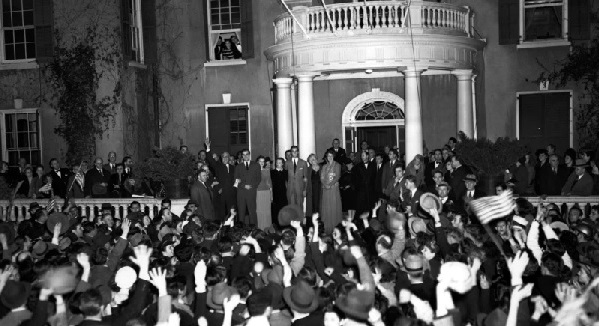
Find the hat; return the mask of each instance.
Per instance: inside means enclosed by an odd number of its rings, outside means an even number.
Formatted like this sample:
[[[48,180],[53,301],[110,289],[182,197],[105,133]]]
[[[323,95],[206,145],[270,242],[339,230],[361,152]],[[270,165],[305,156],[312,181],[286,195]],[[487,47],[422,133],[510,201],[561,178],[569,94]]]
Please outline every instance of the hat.
[[[586,160],[580,159],[576,159],[574,166],[575,167],[587,167],[589,166],[588,162],[584,161]]]
[[[294,311],[301,313],[310,313],[316,310],[318,306],[318,299],[316,293],[313,288],[308,285],[305,281],[299,280],[295,285],[290,287],[286,287],[283,291],[283,297],[288,306]]]
[[[40,259],[44,258],[45,255],[48,250],[48,245],[45,241],[41,240],[35,243],[32,249],[31,254],[34,259]]]
[[[137,280],[137,274],[133,268],[129,266],[124,266],[119,269],[116,273],[114,279],[115,283],[121,290],[130,289]]]
[[[477,178],[475,174],[467,174],[465,178],[464,177],[463,181],[470,181],[477,182]]]
[[[16,234],[15,230],[12,224],[8,223],[0,223],[0,233],[5,234],[6,238],[8,244],[12,244],[15,240]],[[8,248],[3,248],[4,251]]]
[[[441,265],[441,267],[438,278],[439,282],[443,281],[447,283],[449,288],[452,290],[462,294],[470,290],[475,282],[472,282],[473,275],[470,269],[466,264],[459,262],[446,262]]]
[[[336,306],[342,311],[349,317],[356,320],[363,321],[367,321],[369,317],[369,313],[374,304],[374,293],[362,290],[352,289],[348,294],[340,297],[336,302]]]
[[[61,223],[61,227],[60,234],[64,233],[70,228],[71,224],[70,225],[71,222],[69,216],[63,213],[59,212],[56,212],[49,215],[47,221],[46,220],[46,225],[48,229],[51,233],[54,231],[54,227],[59,223]]]
[[[292,204],[283,207],[278,213],[278,217],[279,225],[286,226],[290,225],[291,221],[302,221],[304,218],[303,210],[297,205]]]
[[[210,290],[208,294],[206,303],[210,308],[218,310],[223,309],[223,302],[225,298],[229,299],[232,296],[238,293],[236,289],[224,283],[218,283]]]
[[[424,267],[424,257],[421,255],[407,255],[403,261],[403,265],[406,271],[409,272],[422,272]]]
[[[199,206],[198,202],[194,200],[189,200],[186,205],[185,208],[187,208],[187,206],[192,205],[194,205]]]
[[[43,288],[51,289],[53,294],[65,294],[74,291],[80,280],[78,276],[78,268],[71,265],[68,266],[64,266],[53,268],[47,271],[40,279]]]
[[[31,290],[31,284],[26,282],[21,282],[10,280],[8,280],[5,285],[0,294],[0,301],[5,308],[14,309],[23,306],[28,300],[29,295]]]
[[[31,212],[41,208],[41,206],[36,202],[32,202],[31,204],[30,202],[29,209],[30,214]]]
[[[434,208],[438,210],[439,211],[441,210],[443,205],[439,197],[432,193],[428,192],[421,195],[419,201],[420,207],[421,207],[426,211],[427,211]]]
[[[555,221],[550,224],[550,227],[553,229],[557,229],[561,231],[565,231],[569,230],[569,227],[563,222],[559,221]]]
[[[59,250],[63,252],[67,250],[71,245],[73,241],[72,240],[70,237],[64,236],[66,237],[61,238],[59,242]]]
[[[265,269],[261,274],[262,281],[267,285],[270,284],[275,284],[282,285],[283,283],[283,267],[280,265],[275,265],[274,267],[269,269]]]
[[[408,219],[408,227],[410,231],[414,234],[416,234],[420,232],[428,233],[428,229],[427,224],[422,218],[418,217],[412,217]]]

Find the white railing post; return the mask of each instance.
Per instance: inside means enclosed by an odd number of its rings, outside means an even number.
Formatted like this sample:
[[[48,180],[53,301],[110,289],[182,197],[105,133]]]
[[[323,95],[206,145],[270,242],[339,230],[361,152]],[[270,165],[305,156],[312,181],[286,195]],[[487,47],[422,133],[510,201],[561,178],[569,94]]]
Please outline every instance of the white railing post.
[[[412,3],[408,8],[407,23],[413,28],[420,28],[424,27],[423,24],[424,8],[420,5]]]

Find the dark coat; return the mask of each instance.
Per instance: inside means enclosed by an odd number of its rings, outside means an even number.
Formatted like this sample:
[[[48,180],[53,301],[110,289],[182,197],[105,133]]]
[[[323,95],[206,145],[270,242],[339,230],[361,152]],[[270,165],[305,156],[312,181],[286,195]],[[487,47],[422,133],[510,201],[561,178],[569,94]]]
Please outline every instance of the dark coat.
[[[593,190],[594,184],[593,177],[589,174],[586,171],[578,181],[578,176],[576,173],[572,173],[569,177],[562,189],[562,195],[575,196],[591,196]]]
[[[543,169],[537,177],[539,180],[539,191],[538,195],[556,196],[560,196],[562,188],[567,180],[569,176],[567,168],[564,166],[558,166],[557,171],[555,173],[551,167],[547,169]]]
[[[339,163],[344,165],[344,161],[347,157],[345,149],[339,147],[336,152],[335,149],[332,147],[328,149],[328,151],[332,151],[334,154],[334,160]]]
[[[435,163],[434,161],[426,164],[425,169],[424,175],[425,177],[425,182],[427,186],[434,185],[433,175],[434,171],[439,170],[437,171],[442,171],[445,169],[445,165],[442,162],[438,163],[438,167],[435,167]]]
[[[126,173],[120,174],[120,178],[118,173],[113,173],[110,177],[110,186],[109,184],[110,192],[111,196],[116,197],[118,198],[123,197],[123,193],[126,191],[125,188],[125,182],[127,178],[128,177]]]
[[[374,202],[374,180],[376,172],[375,164],[369,163],[367,168],[364,162],[359,162],[352,170],[353,184],[356,191],[356,213],[369,212]]]
[[[449,183],[457,199],[458,198],[462,198],[466,192],[466,188],[465,184],[464,179],[469,172],[469,169],[463,165],[451,172],[450,181]]]
[[[110,183],[110,173],[102,168],[102,173],[95,167],[89,170],[88,170],[85,176],[85,181],[84,190],[85,196],[89,196],[101,198],[103,197],[107,197],[109,188],[108,186]],[[94,190],[94,184],[98,188],[100,183],[104,183],[107,185],[105,194],[100,193]]]
[[[393,163],[389,161],[384,163],[383,167],[383,171],[381,180],[381,184],[383,188],[383,192],[391,180],[395,179],[395,171],[396,167],[401,166],[403,166],[401,161],[397,158]]]
[[[64,198],[67,190],[67,185],[70,175],[69,169],[63,168],[60,171],[60,177],[54,169],[49,173],[52,177],[52,188],[54,192],[54,195]]]
[[[190,192],[190,199],[195,202],[198,206],[197,211],[198,214],[209,220],[215,220],[216,218],[214,210],[214,205],[213,198],[214,196],[213,191],[206,181],[206,184],[199,181],[195,181],[191,187]]]

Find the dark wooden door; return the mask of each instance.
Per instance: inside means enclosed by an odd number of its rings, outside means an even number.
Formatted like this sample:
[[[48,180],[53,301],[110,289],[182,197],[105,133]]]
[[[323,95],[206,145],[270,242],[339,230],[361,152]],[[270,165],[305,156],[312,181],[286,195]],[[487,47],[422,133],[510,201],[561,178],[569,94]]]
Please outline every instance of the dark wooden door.
[[[357,144],[361,144],[364,140],[368,142],[369,146],[377,151],[382,152],[385,146],[389,146],[393,147],[396,143],[396,126],[385,126],[383,127],[368,127],[358,128],[357,140],[358,140]]]
[[[233,155],[244,149],[249,149],[249,112],[246,106],[234,107],[212,107],[208,109],[208,123],[209,135],[211,143],[211,150],[217,153],[221,153],[226,151]]]
[[[521,95],[519,97],[519,138],[532,152],[537,149],[544,148],[549,144],[555,144],[559,152],[563,153],[570,145],[570,92],[549,92]]]

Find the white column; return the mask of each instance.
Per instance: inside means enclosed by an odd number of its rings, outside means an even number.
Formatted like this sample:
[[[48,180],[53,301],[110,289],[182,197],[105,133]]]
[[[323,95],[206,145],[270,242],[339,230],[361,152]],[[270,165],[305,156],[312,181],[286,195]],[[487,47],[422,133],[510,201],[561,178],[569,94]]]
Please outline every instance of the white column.
[[[277,138],[278,148],[277,157],[284,157],[284,153],[292,146],[293,142],[292,114],[291,107],[291,88],[292,78],[278,78],[273,80],[277,88],[277,104],[276,108],[277,116]]]
[[[315,144],[315,129],[314,110],[313,87],[313,75],[302,75],[297,76],[298,82],[298,106],[299,150],[301,159],[306,159],[311,153],[315,153],[316,149]]]
[[[473,112],[472,91],[472,70],[456,70],[451,73],[456,76],[457,80],[457,132],[463,131],[467,137],[472,138],[474,135]]]
[[[404,71],[405,81],[405,142],[406,146],[405,151],[406,159],[406,163],[411,161],[415,156],[423,153],[423,137],[421,111],[420,94],[421,94],[420,85],[420,77],[423,70],[413,70],[412,69]]]
[[[293,144],[293,145],[297,145],[298,143],[298,124],[297,103],[297,86],[295,82],[292,82],[291,87],[291,106],[292,122]]]

